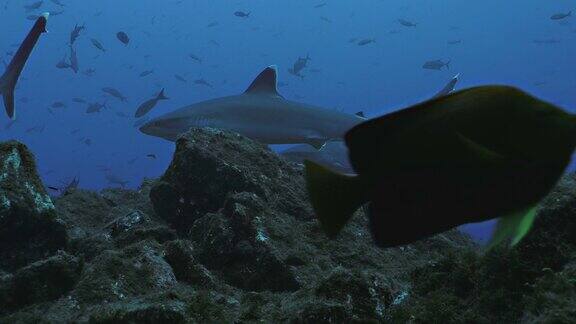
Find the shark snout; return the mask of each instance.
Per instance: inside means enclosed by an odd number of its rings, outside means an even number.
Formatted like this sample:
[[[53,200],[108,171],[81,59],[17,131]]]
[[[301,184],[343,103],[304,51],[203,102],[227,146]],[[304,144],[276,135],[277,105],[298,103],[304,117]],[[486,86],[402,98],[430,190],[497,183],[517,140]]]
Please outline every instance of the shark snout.
[[[144,133],[145,134],[150,135],[150,128],[151,128],[148,123],[145,124],[139,127],[140,132]]]
[[[155,121],[149,121],[139,127],[140,132],[141,132],[147,135],[156,136],[159,130],[157,126]]]
[[[140,132],[147,135],[162,138],[170,141],[174,141],[179,133],[179,129],[171,127],[161,120],[153,120],[146,123],[139,127]]]

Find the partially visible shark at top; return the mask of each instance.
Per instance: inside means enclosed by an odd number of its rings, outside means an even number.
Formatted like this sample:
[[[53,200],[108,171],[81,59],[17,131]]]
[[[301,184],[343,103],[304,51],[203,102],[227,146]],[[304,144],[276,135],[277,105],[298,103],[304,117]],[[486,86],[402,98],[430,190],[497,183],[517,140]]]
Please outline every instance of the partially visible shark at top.
[[[265,144],[309,144],[318,149],[331,140],[341,140],[346,131],[365,120],[363,117],[292,101],[286,99],[277,91],[277,71],[275,66],[270,66],[262,71],[243,94],[218,98],[190,105],[156,118],[143,125],[140,129],[143,133],[173,141],[177,139],[179,135],[194,127],[210,127],[233,131]]]
[[[7,67],[5,72],[0,78],[0,94],[2,94],[7,115],[12,119],[15,119],[14,96],[14,92],[16,84],[23,69],[41,34],[46,32],[46,26],[49,13],[44,13],[36,19],[36,21],[23,42]]]

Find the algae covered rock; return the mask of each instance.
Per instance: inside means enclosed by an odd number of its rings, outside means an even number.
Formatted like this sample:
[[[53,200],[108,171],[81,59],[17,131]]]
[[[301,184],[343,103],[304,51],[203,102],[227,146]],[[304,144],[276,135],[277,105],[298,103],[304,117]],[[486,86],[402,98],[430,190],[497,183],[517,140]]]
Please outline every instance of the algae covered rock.
[[[246,290],[292,291],[301,287],[295,274],[287,264],[268,233],[272,225],[281,218],[311,219],[311,212],[306,200],[306,195],[300,173],[266,147],[237,134],[206,128],[190,130],[179,139],[173,161],[164,175],[151,189],[151,198],[157,215],[169,222],[177,230],[189,234],[189,238],[195,244],[197,258],[211,270],[216,271],[229,283]]]
[[[221,212],[217,214],[208,214],[196,221],[193,226],[189,237],[196,245],[198,259],[211,269],[217,270],[226,281],[240,288],[252,291],[270,290],[275,291],[293,291],[298,289],[300,285],[293,270],[284,260],[273,239],[269,238],[267,221],[271,222],[276,217],[280,217],[269,210],[264,210],[263,203],[254,193],[240,193],[229,196]]]
[[[15,274],[0,284],[4,288],[0,288],[0,302],[3,306],[4,310],[11,309],[16,309],[30,304],[49,301],[57,299],[72,289],[80,277],[80,273],[82,268],[82,262],[77,258],[59,250],[57,254],[47,259],[35,262],[16,271]]]
[[[316,289],[316,295],[331,301],[335,301],[344,306],[347,311],[355,320],[369,320],[367,319],[383,320],[385,310],[389,307],[392,302],[392,292],[390,288],[377,277],[368,278],[360,272],[353,273],[352,271],[341,268],[335,268],[329,275],[321,281]]]
[[[176,283],[176,278],[171,267],[164,259],[161,245],[153,241],[144,241],[139,244],[129,246],[121,250],[112,250],[102,253],[87,266],[75,290],[76,297],[82,302],[120,301],[137,296],[144,295],[152,291],[157,292],[172,288]]]
[[[67,241],[67,236],[63,222],[58,218],[53,204],[38,176],[33,156],[23,144],[13,141],[0,143],[0,269],[13,271],[21,267],[50,255],[65,246]]]
[[[89,322],[93,324],[124,323],[141,323],[145,324],[164,323],[172,323],[177,324],[186,322],[185,304],[181,302],[153,303],[142,301],[138,301],[128,304],[115,304],[104,307],[91,315]]]
[[[12,237],[12,247],[24,246],[18,252],[26,262],[0,266],[0,323],[66,322],[81,323],[249,323],[257,322],[290,323],[384,322],[410,312],[404,305],[411,305],[420,286],[410,276],[414,269],[434,264],[449,254],[475,248],[466,237],[454,230],[401,248],[380,249],[375,246],[367,229],[367,219],[359,211],[336,239],[328,239],[323,233],[310,208],[300,166],[288,163],[264,146],[237,134],[209,129],[195,129],[182,136],[170,167],[160,180],[148,180],[137,190],[109,189],[98,192],[77,189],[55,199],[55,208],[49,208],[43,214],[33,213],[34,208],[16,209],[11,215],[25,215],[19,219],[46,220],[40,229],[49,229],[59,223],[66,244],[55,245],[53,250],[45,249],[46,245],[29,246],[34,236]],[[16,186],[19,182],[12,180],[1,184],[15,202],[25,187]],[[10,179],[26,177],[16,172]],[[36,176],[32,163],[28,169]],[[529,313],[538,317],[543,313]]]
[[[204,287],[211,287],[215,286],[215,278],[204,266],[195,260],[192,243],[185,240],[176,240],[165,243],[165,259],[171,266],[178,281],[184,282],[195,286]]]
[[[176,151],[171,164],[158,183],[153,186],[150,196],[157,214],[171,223],[180,230],[188,230],[194,221],[208,212],[214,212],[221,208],[229,193],[247,192],[255,194],[266,201],[272,201],[280,208],[302,218],[312,218],[311,210],[303,207],[301,202],[307,198],[303,185],[303,180],[293,168],[286,167],[288,164],[265,146],[238,134],[209,128],[198,128],[181,135],[176,144]]]

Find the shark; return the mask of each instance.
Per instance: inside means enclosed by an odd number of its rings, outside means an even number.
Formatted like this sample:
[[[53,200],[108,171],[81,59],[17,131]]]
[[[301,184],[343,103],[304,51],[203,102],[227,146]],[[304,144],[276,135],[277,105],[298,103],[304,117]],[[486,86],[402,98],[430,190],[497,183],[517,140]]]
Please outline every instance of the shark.
[[[8,118],[15,119],[14,96],[14,91],[20,75],[25,65],[41,34],[46,32],[47,20],[49,16],[49,13],[44,13],[36,19],[35,23],[22,43],[3,74],[0,78],[0,93],[3,97],[4,104]]]
[[[269,66],[262,71],[253,81],[243,94],[218,98],[189,105],[153,119],[140,127],[140,131],[145,134],[162,138],[174,142],[179,136],[190,128],[201,127],[208,127],[232,131],[265,144],[308,144],[317,149],[322,148],[327,141],[342,139],[344,134],[351,128],[365,120],[361,116],[287,100],[277,91],[277,67]]]
[[[309,160],[323,166],[336,171],[347,174],[355,174],[348,157],[348,149],[343,141],[329,141],[322,149],[318,150],[315,149],[306,144],[300,144],[289,148],[281,152],[279,154],[289,161],[301,164],[306,160]],[[427,100],[430,100],[446,96],[454,92],[456,85],[459,80],[459,74],[456,74],[438,92]]]

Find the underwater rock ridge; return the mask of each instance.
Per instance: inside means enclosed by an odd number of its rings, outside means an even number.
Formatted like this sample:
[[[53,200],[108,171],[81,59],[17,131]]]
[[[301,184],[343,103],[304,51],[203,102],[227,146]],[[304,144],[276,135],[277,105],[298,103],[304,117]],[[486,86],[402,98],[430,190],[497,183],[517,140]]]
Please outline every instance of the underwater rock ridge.
[[[41,259],[65,247],[67,240],[67,234],[62,220],[58,218],[54,205],[47,193],[37,173],[34,158],[24,144],[14,141],[0,143],[0,270],[11,271]]]
[[[302,166],[286,161],[261,144],[234,133],[205,128],[191,130],[179,139],[172,163],[158,180],[145,180],[138,190],[108,189],[97,192],[77,189],[51,200],[52,208],[41,209],[27,187],[37,188],[37,194],[45,193],[36,174],[33,158],[24,145],[14,142],[0,143],[0,166],[9,171],[0,181],[0,194],[20,209],[9,212],[0,208],[1,220],[23,218],[22,222],[1,222],[0,234],[25,233],[38,236],[0,236],[15,250],[3,251],[0,270],[0,323],[72,322],[79,323],[332,323],[355,322],[408,323],[569,322],[573,318],[576,292],[574,281],[576,182],[573,175],[566,176],[542,206],[533,231],[514,250],[497,249],[486,255],[466,236],[457,231],[450,231],[402,247],[383,249],[375,247],[366,225],[367,219],[359,211],[336,239],[327,239],[311,210],[305,189]]]
[[[186,234],[196,247],[199,260],[213,271],[220,271],[226,281],[238,287],[249,290],[295,291],[301,286],[294,274],[282,259],[268,233],[266,218],[273,219],[276,214],[290,213],[293,217],[311,219],[309,207],[304,204],[306,197],[300,176],[274,153],[264,146],[237,134],[208,128],[192,129],[178,139],[173,161],[166,172],[151,189],[150,197],[157,215],[163,218],[179,232]],[[270,278],[269,273],[275,274]]]

